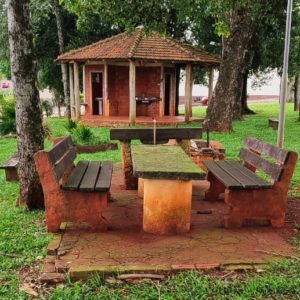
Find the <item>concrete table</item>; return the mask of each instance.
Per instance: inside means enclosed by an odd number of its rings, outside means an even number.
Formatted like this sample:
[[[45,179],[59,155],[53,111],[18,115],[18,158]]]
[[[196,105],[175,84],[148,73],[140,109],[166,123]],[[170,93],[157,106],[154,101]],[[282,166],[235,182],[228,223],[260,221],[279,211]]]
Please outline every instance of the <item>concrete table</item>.
[[[161,234],[184,233],[190,230],[192,192],[192,180],[204,179],[205,174],[185,153],[180,146],[154,145],[132,145],[131,148],[133,167],[133,173],[135,176],[143,179],[144,190],[143,219],[143,230],[150,233]]]

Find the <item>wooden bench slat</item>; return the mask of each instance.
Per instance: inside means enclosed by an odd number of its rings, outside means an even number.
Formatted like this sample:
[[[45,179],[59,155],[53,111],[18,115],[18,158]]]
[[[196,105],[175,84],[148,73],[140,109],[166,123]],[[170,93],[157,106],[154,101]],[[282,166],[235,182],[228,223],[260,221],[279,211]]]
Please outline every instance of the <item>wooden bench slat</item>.
[[[228,173],[221,168],[215,161],[205,160],[203,162],[209,171],[211,171],[217,179],[221,181],[226,187],[234,189],[243,189],[243,188],[242,184],[232,177],[228,175]]]
[[[243,148],[240,150],[240,154],[239,156],[245,161],[256,168],[264,172],[275,180],[278,181],[280,178],[282,171],[282,166],[272,163],[263,158],[247,149]]]
[[[245,146],[250,149],[254,151],[271,157],[283,164],[287,161],[288,156],[289,152],[288,151],[257,139],[253,137],[247,137],[244,142]]]
[[[265,180],[257,175],[237,161],[231,161],[231,165],[238,169],[241,173],[250,178],[259,185],[259,188],[270,188],[274,185],[272,183]]]
[[[67,169],[72,165],[74,160],[76,157],[76,149],[75,147],[71,147],[59,160],[58,159],[54,165],[54,171],[58,180],[60,180]]]
[[[202,137],[202,128],[189,127],[187,128],[156,128],[156,141],[165,141],[171,139],[194,139]],[[110,129],[110,140],[116,140],[125,141],[139,139],[137,140],[142,140],[146,142],[149,141],[153,141],[153,129],[149,128],[140,128],[136,129],[136,128],[131,129],[123,128],[119,128],[115,129]]]
[[[99,176],[95,186],[95,191],[103,192],[105,191],[109,191],[111,185],[111,181],[113,169],[113,162],[111,161],[103,161],[101,164],[101,168]]]
[[[48,156],[50,160],[53,164],[56,164],[57,161],[60,160],[63,155],[72,147],[73,147],[73,143],[70,135],[58,143],[48,152]]]
[[[91,191],[89,192],[95,191],[95,187],[98,177],[101,165],[102,164],[98,161],[90,161],[87,169],[82,179],[81,183],[79,187],[79,191]]]
[[[78,190],[79,187],[83,177],[88,167],[89,163],[88,161],[79,161],[75,168],[70,175],[67,181],[62,187],[65,190],[69,190],[73,191]]]
[[[217,161],[218,166],[222,168],[224,171],[228,173],[228,175],[232,177],[236,180],[246,189],[251,189],[258,188],[259,186],[259,184],[252,179],[247,176],[240,171],[241,170],[237,168],[230,162],[232,161],[227,161],[223,160],[225,161]]]

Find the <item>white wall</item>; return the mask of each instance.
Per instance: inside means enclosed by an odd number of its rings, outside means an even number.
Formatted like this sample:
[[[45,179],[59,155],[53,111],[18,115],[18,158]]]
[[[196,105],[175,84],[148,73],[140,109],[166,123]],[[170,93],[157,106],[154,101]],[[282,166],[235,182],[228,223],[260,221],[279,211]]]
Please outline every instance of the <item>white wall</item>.
[[[280,77],[276,74],[278,73],[274,71],[269,73],[268,72],[267,78],[268,77],[267,83],[263,85],[260,87],[254,87],[252,86],[255,81],[255,77],[252,76],[248,81],[248,95],[270,95],[279,96],[280,82]],[[194,85],[193,88],[193,96],[208,96],[208,89],[206,86],[200,85]],[[184,97],[185,78],[183,75],[183,79],[179,87],[179,95]],[[216,83],[218,74],[215,72],[214,86]]]

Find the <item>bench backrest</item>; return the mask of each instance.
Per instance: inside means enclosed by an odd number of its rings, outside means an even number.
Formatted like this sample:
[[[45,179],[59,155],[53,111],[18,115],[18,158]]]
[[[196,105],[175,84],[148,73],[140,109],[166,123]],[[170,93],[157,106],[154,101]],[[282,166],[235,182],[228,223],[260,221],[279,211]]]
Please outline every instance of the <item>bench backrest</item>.
[[[76,157],[76,149],[73,144],[71,137],[72,136],[68,136],[60,141],[48,152],[48,156],[49,160],[53,166],[53,170],[56,176],[57,180],[61,179],[68,168],[72,166],[73,162]]]
[[[125,142],[132,140],[139,140],[143,143],[148,144],[153,143],[154,136],[153,138],[154,133],[153,128],[118,128],[110,130],[110,140],[117,140]],[[169,141],[169,139],[185,140],[186,139],[198,139],[202,137],[202,128],[186,127],[188,128],[156,128],[156,141],[159,145],[159,143],[165,143]]]
[[[249,165],[255,169],[259,169],[271,177],[273,180],[278,181],[280,180],[284,167],[288,160],[290,152],[286,150],[282,149],[271,144],[266,143],[253,137],[246,137],[244,143],[244,148],[240,149],[239,157],[243,160],[246,165]],[[269,157],[267,159],[263,157]]]

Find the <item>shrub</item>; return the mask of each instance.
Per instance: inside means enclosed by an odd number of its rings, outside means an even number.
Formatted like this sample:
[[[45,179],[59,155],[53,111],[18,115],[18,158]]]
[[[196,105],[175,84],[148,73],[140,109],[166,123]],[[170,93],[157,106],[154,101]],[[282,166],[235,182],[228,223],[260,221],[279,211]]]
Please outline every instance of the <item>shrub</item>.
[[[66,124],[65,127],[70,133],[75,129],[76,129],[78,124],[76,123],[78,122],[71,120],[73,119],[69,119]]]
[[[44,135],[47,139],[51,140],[52,136],[53,133],[51,128],[47,122],[45,121],[43,121],[43,129]]]
[[[43,112],[45,113],[47,117],[51,116],[53,113],[53,108],[49,101],[45,100],[41,102],[41,104]]]
[[[78,125],[77,127],[72,130],[72,134],[73,140],[76,145],[81,144],[85,145],[89,144],[93,144],[94,142],[95,137],[91,129],[82,125]]]
[[[0,135],[5,135],[11,133],[15,133],[16,131],[16,124],[15,107],[15,103],[13,99],[5,99],[1,94],[0,96]]]

